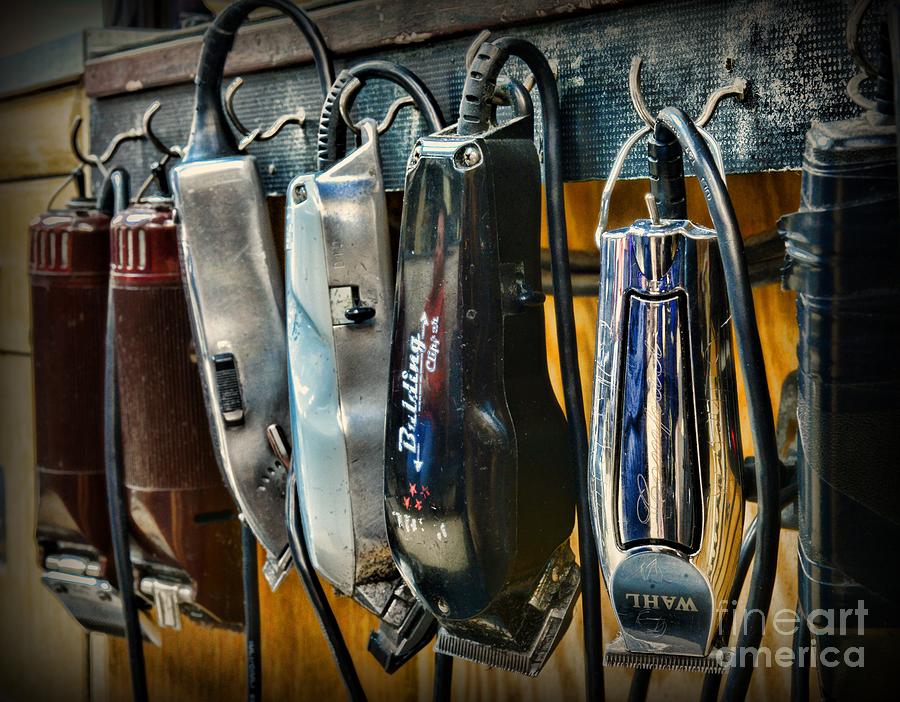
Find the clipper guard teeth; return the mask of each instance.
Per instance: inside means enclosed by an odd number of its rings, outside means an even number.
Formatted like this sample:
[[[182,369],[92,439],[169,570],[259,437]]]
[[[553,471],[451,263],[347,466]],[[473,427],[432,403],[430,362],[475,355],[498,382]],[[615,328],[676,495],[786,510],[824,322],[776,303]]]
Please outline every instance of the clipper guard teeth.
[[[555,553],[547,565],[529,600],[521,607],[525,612],[514,629],[498,618],[505,605],[499,601],[482,617],[483,623],[494,625],[498,638],[492,642],[467,639],[463,627],[456,634],[453,621],[445,621],[439,631],[434,651],[533,677],[538,675],[565,631],[571,616],[572,605],[580,590],[580,573],[569,544],[563,544]]]
[[[694,656],[667,654],[639,653],[627,650],[621,633],[606,649],[604,656],[604,666],[611,666],[652,670],[674,670],[678,671],[723,674],[728,670],[734,655],[734,649],[727,647],[713,647],[710,653],[705,656]]]

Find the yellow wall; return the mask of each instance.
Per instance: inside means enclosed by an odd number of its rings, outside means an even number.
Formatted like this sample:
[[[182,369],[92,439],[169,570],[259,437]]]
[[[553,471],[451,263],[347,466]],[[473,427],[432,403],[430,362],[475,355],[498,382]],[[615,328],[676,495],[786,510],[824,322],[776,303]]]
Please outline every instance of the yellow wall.
[[[68,87],[0,102],[0,300],[0,464],[3,468],[6,485],[7,564],[0,568],[0,699],[88,700],[88,636],[41,583],[35,541],[34,433],[28,268],[28,223],[33,216],[46,208],[48,197],[64,180],[55,174],[65,173],[74,165],[68,149],[67,127],[86,104],[79,87]]]

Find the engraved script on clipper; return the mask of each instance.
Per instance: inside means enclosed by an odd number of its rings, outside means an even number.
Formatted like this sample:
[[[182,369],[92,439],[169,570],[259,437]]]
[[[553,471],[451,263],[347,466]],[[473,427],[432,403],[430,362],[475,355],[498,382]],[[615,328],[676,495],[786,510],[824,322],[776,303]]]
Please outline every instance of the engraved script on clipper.
[[[716,231],[694,225],[687,217],[682,148],[673,134],[659,127],[638,93],[639,58],[632,63],[632,100],[646,125],[627,141],[616,160],[601,201],[601,215],[596,237],[601,259],[596,356],[589,467],[591,509],[601,567],[622,634],[606,648],[605,664],[650,668],[671,668],[720,672],[728,654],[718,626],[735,574],[743,527],[742,462],[736,395],[731,315]],[[645,196],[650,216],[622,229],[605,229],[612,188],[629,149],[646,134],[652,194]],[[744,89],[741,80],[712,94],[701,120],[708,120],[721,97]],[[714,153],[719,149],[698,126]]]

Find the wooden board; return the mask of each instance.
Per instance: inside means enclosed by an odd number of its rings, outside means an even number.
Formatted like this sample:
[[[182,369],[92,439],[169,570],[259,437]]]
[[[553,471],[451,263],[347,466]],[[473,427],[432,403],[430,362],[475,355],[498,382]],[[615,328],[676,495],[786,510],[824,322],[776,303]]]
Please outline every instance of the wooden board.
[[[88,692],[87,659],[87,637],[83,629],[41,583],[34,536],[35,514],[35,482],[33,434],[32,373],[30,356],[0,353],[0,464],[4,470],[6,486],[6,564],[0,567],[0,638],[3,642],[3,654],[0,658],[0,695],[3,699],[84,700]]]
[[[264,678],[265,698],[304,700],[341,699],[345,696],[324,640],[296,578],[293,574],[278,593],[262,593]],[[180,633],[166,633],[162,650],[146,647],[152,699],[227,701],[244,699],[243,650],[241,636],[190,626]],[[535,680],[457,660],[454,669],[454,698],[458,700],[516,700],[583,699],[583,672],[581,608],[577,605],[571,627],[541,675]],[[331,599],[371,701],[430,700],[431,693],[432,655],[426,651],[392,677],[384,675],[365,651],[366,639],[375,619],[347,599]],[[798,173],[772,173],[728,178],[744,237],[771,230],[780,214],[794,210],[798,204],[800,178]],[[795,365],[796,328],[793,296],[773,284],[757,289],[754,296],[775,408],[783,378]],[[568,184],[566,188],[570,248],[592,251],[602,182]],[[580,366],[585,400],[590,402],[597,307],[594,298],[576,299]],[[668,672],[653,674],[650,700],[696,700],[702,680],[700,675]],[[796,598],[796,533],[784,532],[774,606],[793,609]],[[620,183],[612,206],[610,225],[621,226],[645,214],[643,196],[648,186],[643,180]],[[784,695],[790,682],[787,668],[758,669],[754,676],[752,698],[760,700]],[[110,642],[110,689],[114,699],[127,694],[127,662],[121,641]],[[552,300],[546,306],[548,348],[552,381],[558,393],[560,389]],[[630,670],[606,669],[607,699],[624,699],[630,679]],[[690,215],[700,222],[707,221],[697,183],[689,183]],[[615,635],[614,618],[604,598],[604,637],[607,642]],[[785,637],[775,636],[770,626],[765,643],[782,646]],[[747,413],[741,392],[741,416]],[[745,440],[745,453],[751,450],[750,442]],[[749,427],[742,426],[745,438]]]
[[[87,118],[87,109],[80,86],[72,86],[48,92],[42,92],[12,100],[0,102],[0,168],[0,182],[39,177],[67,174],[77,163],[70,149],[70,130],[75,117],[80,114]],[[87,145],[87,124],[82,129],[82,144]]]
[[[63,181],[61,177],[0,184],[0,320],[0,351],[23,353],[31,353],[30,290],[28,274],[29,258],[29,239],[28,226],[34,215],[45,210],[50,196]],[[71,186],[61,196],[60,203],[75,192]]]
[[[313,9],[310,13],[334,54],[343,55],[375,47],[420,43],[451,34],[476,33],[486,27],[495,28],[515,23],[581,13],[599,8],[625,4],[635,0],[581,0],[575,3],[564,0],[498,0],[488,3],[474,3],[463,0],[395,0],[391,2],[376,0],[359,0]],[[88,97],[99,97],[192,81],[196,70],[202,37],[198,35],[91,60],[86,63],[84,80]],[[260,70],[309,62],[313,58],[308,46],[290,20],[281,18],[246,26],[238,35],[225,67],[225,75],[237,75]]]

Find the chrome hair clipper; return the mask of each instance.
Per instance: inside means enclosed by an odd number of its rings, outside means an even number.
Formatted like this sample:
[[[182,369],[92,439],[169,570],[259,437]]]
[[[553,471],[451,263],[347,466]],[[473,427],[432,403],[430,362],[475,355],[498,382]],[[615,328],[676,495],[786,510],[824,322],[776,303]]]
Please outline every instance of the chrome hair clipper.
[[[369,78],[383,78],[398,83],[416,98],[403,97],[394,105],[414,103],[425,117],[431,133],[442,128],[442,118],[432,95],[416,76],[401,66],[382,61],[367,61],[341,73],[327,98],[320,126],[320,172],[296,177],[288,191],[286,235],[286,300],[290,398],[297,492],[307,546],[315,569],[344,595],[350,596],[381,619],[379,631],[370,638],[369,649],[389,672],[393,672],[434,637],[434,620],[403,583],[392,560],[387,541],[382,500],[384,423],[394,286],[394,258],[391,248],[378,139],[396,113],[393,107],[382,126],[368,119],[350,127],[359,132],[360,145],[348,156],[333,163],[333,139],[346,122],[352,98]]]
[[[740,480],[741,459],[729,312],[715,232],[682,220],[649,219],[626,228],[600,233],[601,269],[590,469],[593,483],[593,513],[602,567],[623,639],[607,647],[606,663],[636,666],[651,662],[643,654],[676,655],[678,660],[660,659],[660,666],[703,670],[716,636],[716,625],[734,575],[743,525],[743,504]]]
[[[171,182],[178,217],[182,270],[212,437],[221,470],[243,517],[267,552],[264,574],[273,590],[280,583],[290,563],[284,519],[286,468],[272,458],[265,433],[271,423],[287,426],[289,414],[287,392],[283,282],[255,158],[240,154],[224,113],[220,92],[225,61],[236,32],[249,13],[259,7],[274,7],[290,17],[311,45],[324,95],[331,85],[333,72],[330,57],[318,29],[301,10],[287,0],[240,0],[223,9],[206,34],[197,72],[194,118],[184,160],[171,171]]]
[[[495,44],[482,44],[470,68],[456,127],[419,140],[409,161],[401,233],[385,447],[385,501],[391,549],[403,577],[440,623],[436,651],[525,674],[537,676],[565,629],[579,588],[579,571],[568,543],[574,516],[573,474],[564,416],[551,388],[547,368],[539,252],[540,167],[533,141],[533,110],[528,93],[510,81],[507,90],[517,107],[517,115],[502,125],[495,124],[495,81],[509,53]]]
[[[719,627],[736,573],[743,528],[742,462],[732,344],[732,308],[748,374],[765,379],[752,353],[755,323],[736,222],[707,136],[679,110],[668,108],[641,133],[652,133],[649,145],[652,195],[646,196],[651,217],[620,230],[605,230],[609,195],[626,152],[621,153],[605,191],[597,240],[601,255],[597,343],[590,465],[592,513],[602,569],[621,634],[606,650],[607,665],[722,672],[731,657]],[[687,220],[681,141],[689,143],[688,153],[703,184],[710,189],[710,211],[718,231],[700,227]],[[759,440],[759,472],[778,466],[766,449],[774,446],[774,430],[769,421],[767,440]],[[768,485],[759,494],[772,495]]]
[[[197,371],[179,266],[177,236],[165,173],[168,156],[164,156],[131,204],[115,216],[110,224],[111,296],[115,311],[115,347],[121,417],[121,453],[122,477],[128,498],[131,562],[137,573],[135,589],[153,604],[158,626],[180,629],[182,612],[197,622],[240,629],[243,621],[240,569],[240,528],[228,493],[221,479],[210,438]],[[159,183],[160,197],[144,197],[144,191],[154,181]]]

